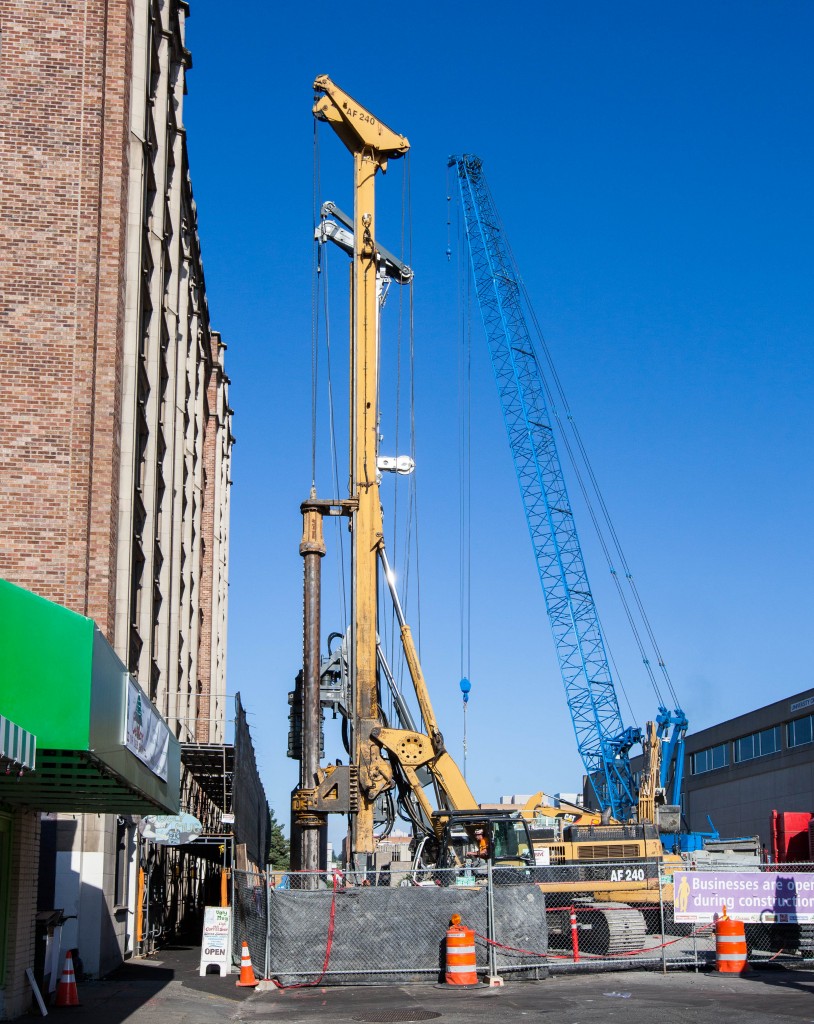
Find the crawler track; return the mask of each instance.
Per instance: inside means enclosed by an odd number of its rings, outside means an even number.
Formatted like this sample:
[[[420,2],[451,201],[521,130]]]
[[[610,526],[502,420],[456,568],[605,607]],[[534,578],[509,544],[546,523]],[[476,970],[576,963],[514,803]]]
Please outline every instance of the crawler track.
[[[639,910],[623,903],[604,902],[578,905],[576,909],[578,927],[580,927],[580,948],[591,954],[610,955],[638,951],[645,947],[647,928],[644,916]]]

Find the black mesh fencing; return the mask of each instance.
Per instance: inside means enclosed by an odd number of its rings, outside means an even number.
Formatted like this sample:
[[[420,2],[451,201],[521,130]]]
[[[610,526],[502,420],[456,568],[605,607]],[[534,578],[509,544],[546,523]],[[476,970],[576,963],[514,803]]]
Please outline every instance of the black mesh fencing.
[[[444,980],[446,934],[452,915],[459,914],[463,925],[473,930],[477,973],[535,979],[554,973],[639,969],[716,969],[716,919],[734,891],[762,886],[781,893],[767,910],[754,898],[755,913],[743,914],[748,961],[754,966],[779,962],[791,966],[814,962],[814,874],[809,897],[807,881],[794,873],[809,871],[812,865],[763,865],[752,873],[698,872],[689,876],[693,886],[709,892],[707,920],[687,920],[687,898],[679,891],[679,912],[674,905],[674,880],[662,862],[625,862],[586,872],[585,864],[525,869],[493,868],[491,894],[484,869],[412,871],[408,866],[377,872],[260,874],[233,872],[235,963],[239,962],[242,941],[248,943],[256,976],[274,979],[283,986],[317,984],[383,984]],[[493,930],[489,926],[489,896],[493,902]]]
[[[242,945],[244,941],[248,944],[255,975],[258,979],[268,977],[267,951],[268,945],[268,873],[246,872],[235,870],[232,874],[233,914],[233,933],[232,954],[233,962],[236,966],[240,965]]]

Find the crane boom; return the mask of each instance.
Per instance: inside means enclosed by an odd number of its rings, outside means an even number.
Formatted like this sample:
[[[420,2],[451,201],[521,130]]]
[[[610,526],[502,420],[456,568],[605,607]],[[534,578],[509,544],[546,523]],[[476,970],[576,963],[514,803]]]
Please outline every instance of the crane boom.
[[[623,724],[593,595],[591,591],[547,407],[543,378],[525,316],[517,274],[478,157],[467,155],[449,158],[456,170],[475,285],[505,423],[579,751],[601,807],[609,809],[615,818],[628,821],[637,802],[637,789],[627,753],[641,738],[641,731]]]

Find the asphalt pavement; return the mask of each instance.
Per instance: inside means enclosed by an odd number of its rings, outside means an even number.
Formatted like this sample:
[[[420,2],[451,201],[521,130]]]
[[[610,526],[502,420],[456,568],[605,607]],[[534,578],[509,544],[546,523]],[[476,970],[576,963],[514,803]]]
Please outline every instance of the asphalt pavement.
[[[713,972],[673,971],[667,973],[624,970],[597,974],[555,975],[541,982],[507,980],[503,988],[460,989],[443,985],[420,983],[398,986],[310,986],[281,990],[265,981],[256,989],[237,988],[237,975],[199,977],[199,947],[178,945],[160,951],[153,959],[128,961],[106,980],[79,982],[80,1007],[49,1008],[50,1019],[78,1024],[250,1024],[278,1021],[282,1024],[318,1024],[352,1022],[375,1024],[437,1020],[441,1024],[491,1024],[540,1020],[550,1024],[647,1024],[666,1019],[684,1024],[762,1024],[766,1022],[814,1022],[814,969],[762,968],[741,977],[720,976]]]

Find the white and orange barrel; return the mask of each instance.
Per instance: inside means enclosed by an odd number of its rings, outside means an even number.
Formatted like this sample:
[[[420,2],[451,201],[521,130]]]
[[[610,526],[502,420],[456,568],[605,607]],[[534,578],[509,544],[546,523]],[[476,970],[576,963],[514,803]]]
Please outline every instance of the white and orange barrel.
[[[744,923],[729,917],[725,905],[716,923],[716,970],[721,973],[741,974],[748,969],[747,952]]]
[[[454,914],[451,919],[449,928],[446,933],[446,961],[445,980],[447,984],[461,986],[470,986],[479,984],[476,969],[476,953],[474,937],[474,931],[461,925],[460,915]]]

